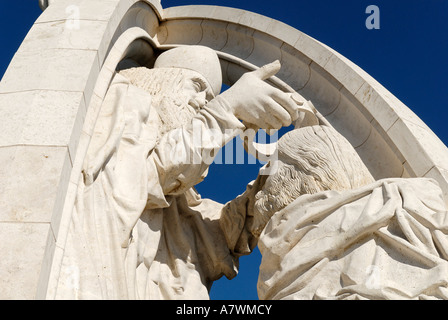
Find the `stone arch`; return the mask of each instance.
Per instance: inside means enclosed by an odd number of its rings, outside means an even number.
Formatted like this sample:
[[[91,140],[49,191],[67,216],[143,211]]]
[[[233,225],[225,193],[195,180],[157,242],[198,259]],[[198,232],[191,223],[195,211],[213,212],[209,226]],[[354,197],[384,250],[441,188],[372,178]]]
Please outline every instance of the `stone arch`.
[[[11,242],[3,243],[4,251],[25,248],[22,259],[7,261],[8,265],[0,275],[5,289],[0,298],[29,298],[52,299],[58,276],[81,167],[98,111],[115,69],[121,61],[151,66],[154,50],[164,50],[174,46],[188,44],[201,44],[215,49],[219,54],[225,83],[231,85],[245,72],[277,59],[281,61],[282,69],[271,83],[286,90],[295,90],[314,103],[319,112],[352,143],[376,178],[389,177],[431,177],[439,182],[446,197],[448,193],[448,152],[445,146],[413,112],[359,67],[327,46],[291,27],[273,19],[242,10],[215,6],[188,6],[163,9],[158,0],[82,0],[78,2],[82,29],[65,28],[68,19],[66,8],[73,3],[68,0],[58,0],[51,3],[35,23],[13,59],[0,85],[0,110],[11,113],[3,123],[8,132],[16,131],[10,136],[2,136],[0,157],[7,159],[25,156],[25,160],[9,165],[2,178],[10,188],[1,194],[2,201],[8,204],[0,217],[0,232],[11,232]],[[43,173],[30,177],[26,174],[37,165]],[[26,186],[36,194],[31,200],[22,190]],[[29,115],[27,105],[33,106],[34,113]],[[148,54],[140,55],[142,47]],[[16,215],[17,210],[28,214]],[[26,267],[17,268],[22,261]]]

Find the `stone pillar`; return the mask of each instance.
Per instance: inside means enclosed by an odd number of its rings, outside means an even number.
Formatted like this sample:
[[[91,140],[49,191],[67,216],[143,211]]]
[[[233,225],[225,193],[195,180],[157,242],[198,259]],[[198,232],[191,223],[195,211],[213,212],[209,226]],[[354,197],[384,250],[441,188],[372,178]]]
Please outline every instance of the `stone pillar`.
[[[122,20],[132,6],[138,5],[137,0],[59,0],[51,3],[34,24],[12,60],[0,84],[0,161],[2,165],[0,169],[0,251],[2,255],[0,262],[0,299],[46,299],[50,272],[58,246],[64,246],[57,241],[61,228],[69,222],[62,219],[64,207],[70,194],[75,194],[78,174],[71,175],[79,142],[90,137],[82,128],[90,102],[95,95],[94,88],[101,68],[114,41],[120,33],[120,26],[129,22]],[[147,1],[140,4],[160,9],[160,1]]]

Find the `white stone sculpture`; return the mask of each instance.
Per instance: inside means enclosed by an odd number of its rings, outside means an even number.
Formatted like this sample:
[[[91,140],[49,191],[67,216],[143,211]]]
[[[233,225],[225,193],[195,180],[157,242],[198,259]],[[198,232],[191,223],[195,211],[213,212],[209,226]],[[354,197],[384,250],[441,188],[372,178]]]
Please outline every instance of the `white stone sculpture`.
[[[246,253],[258,242],[262,258],[258,283],[259,299],[448,299],[448,214],[440,187],[434,180],[425,178],[398,178],[375,181],[350,144],[333,128],[326,126],[309,126],[291,131],[278,141],[278,161],[267,165],[277,165],[277,172],[269,176],[261,175],[249,185],[245,193],[225,206],[223,213],[229,229],[235,220],[245,236],[231,239],[237,252]]]
[[[81,199],[84,188],[101,189],[99,181],[110,182],[112,164],[124,173],[121,185],[114,184],[115,195],[137,190],[144,194],[149,187],[142,183],[144,148],[155,154],[149,145],[154,136],[162,138],[162,131],[186,122],[197,103],[193,100],[177,113],[167,112],[164,104],[158,105],[157,117],[153,108],[142,108],[143,104],[154,105],[157,98],[146,92],[144,78],[161,70],[133,69],[114,74],[126,62],[133,61],[134,65],[152,67],[153,53],[185,45],[201,45],[213,49],[219,55],[223,82],[231,86],[245,73],[278,59],[283,67],[269,82],[284,92],[296,92],[307,99],[298,102],[301,114],[295,123],[298,127],[318,124],[312,113],[318,114],[319,124],[329,124],[349,141],[375,179],[422,177],[437,180],[448,206],[448,149],[427,125],[401,101],[358,66],[328,46],[294,28],[274,19],[240,9],[198,5],[164,8],[158,0],[44,0],[39,0],[43,13],[35,22],[13,58],[0,83],[0,137],[2,166],[0,172],[0,226],[2,258],[0,262],[0,299],[51,299],[63,297],[88,298],[88,293],[114,287],[116,291],[93,294],[89,297],[134,297],[142,289],[130,290],[136,283],[126,284],[117,274],[136,274],[135,278],[149,279],[151,264],[115,273],[118,260],[110,259],[106,267],[94,271],[102,276],[90,282],[84,276],[108,257],[93,253],[106,238],[117,241],[110,252],[117,258],[120,252],[131,257],[136,246],[132,241],[127,249],[122,247],[134,218],[141,225],[137,208],[133,217],[123,221],[109,220],[104,216],[78,214],[74,199]],[[222,229],[223,247],[230,248],[234,257],[250,252],[261,234],[267,244],[268,234],[260,233],[268,217],[258,220],[256,232],[239,232],[240,228],[255,219],[249,213],[233,220],[209,213],[211,230]],[[84,223],[88,217],[118,224],[117,237],[106,234],[92,241],[84,237],[73,237],[75,231],[83,233],[85,228],[97,229],[97,225]],[[228,113],[216,105],[225,100],[225,95],[207,103],[203,116],[209,111],[215,116],[232,114],[250,120],[258,115],[257,109],[229,108]],[[245,148],[254,155],[273,155],[271,146],[248,143]],[[86,264],[80,264],[73,252],[74,245],[90,245]],[[196,207],[186,185],[190,211],[208,205],[218,211],[222,206],[205,199]],[[158,121],[159,111],[165,122],[158,135],[139,120]],[[367,268],[369,283],[378,283],[378,268],[373,264]],[[273,123],[259,123],[254,126],[275,127],[289,119],[266,118]],[[260,296],[281,297],[284,290],[274,286],[271,293]],[[204,159],[222,144],[206,145]],[[201,288],[201,296],[206,296],[204,285],[208,280],[194,282]],[[260,82],[251,80],[257,73],[244,76],[252,85]],[[199,172],[208,167],[197,164],[190,168]],[[276,220],[277,212],[267,224],[266,233]],[[135,163],[134,169],[121,164],[123,160]],[[156,231],[148,233],[158,240],[164,237]],[[191,77],[193,72],[182,71],[178,76]],[[250,101],[240,100],[249,105],[258,101],[252,95]],[[244,126],[234,121],[241,128],[252,127],[246,120]],[[141,160],[124,151],[131,149]],[[262,268],[266,276],[267,270],[266,258]],[[139,238],[134,227],[132,240]],[[295,263],[288,254],[289,267]],[[222,125],[222,119],[210,122]],[[152,254],[143,256],[146,263]],[[113,100],[115,93],[122,100]],[[254,183],[248,190],[257,190]],[[170,86],[162,86],[168,91],[174,87]],[[172,70],[163,75],[175,75]],[[228,94],[228,101],[236,100]]]
[[[268,129],[277,129],[299,118],[298,105],[286,94],[262,81],[277,73],[280,63],[275,62],[243,76],[234,86],[221,94],[221,68],[216,53],[207,47],[188,46],[173,49],[161,54],[155,63],[154,69],[138,68],[123,70],[115,76],[102,106],[83,169],[84,181],[79,187],[66,247],[56,298],[97,299],[207,299],[211,283],[223,275],[233,279],[237,270],[237,257],[230,255],[225,238],[239,236],[234,234],[224,234],[219,223],[222,204],[200,198],[193,187],[205,177],[209,163],[204,159],[213,157],[213,152],[223,146],[245,128],[240,120],[253,126]],[[215,143],[208,142],[210,132],[214,132]]]

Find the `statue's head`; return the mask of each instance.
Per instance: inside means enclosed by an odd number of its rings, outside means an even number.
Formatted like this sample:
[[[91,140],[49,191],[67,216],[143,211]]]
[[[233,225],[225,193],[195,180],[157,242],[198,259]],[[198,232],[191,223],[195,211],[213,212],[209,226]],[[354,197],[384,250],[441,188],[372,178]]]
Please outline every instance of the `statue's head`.
[[[259,222],[261,226],[276,212],[282,209],[302,195],[315,193],[328,190],[334,190],[339,191],[353,189],[375,181],[369,171],[352,146],[344,137],[331,127],[316,125],[293,130],[282,136],[278,143],[278,157],[276,161],[266,164],[272,166],[277,166],[271,175],[266,178],[261,190],[255,195],[255,216],[265,217]]]
[[[221,68],[218,56],[214,50],[204,46],[193,45],[191,46],[183,46],[174,48],[166,51],[159,55],[155,62],[154,68],[175,68],[191,70],[191,71],[196,72],[202,76],[215,96],[220,93],[222,85],[222,75]]]
[[[168,50],[159,55],[155,62],[154,68],[138,67],[121,70],[120,74],[129,79],[131,83],[147,91],[152,97],[152,104],[157,110],[162,122],[162,133],[189,123],[194,115],[213,98],[220,93],[222,82],[222,77],[219,59],[215,51],[207,47],[201,46],[183,46]]]

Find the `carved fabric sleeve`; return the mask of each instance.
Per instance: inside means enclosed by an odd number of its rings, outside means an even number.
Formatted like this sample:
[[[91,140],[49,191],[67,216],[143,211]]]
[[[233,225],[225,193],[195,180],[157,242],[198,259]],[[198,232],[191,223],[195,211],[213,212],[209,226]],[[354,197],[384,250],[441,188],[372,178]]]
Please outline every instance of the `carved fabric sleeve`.
[[[257,179],[251,182],[247,185],[246,190],[243,194],[228,202],[221,211],[220,225],[226,238],[227,244],[233,256],[238,257],[250,254],[257,244],[259,236],[261,231],[260,226],[264,227],[265,223],[260,224],[260,218],[255,215],[253,209],[255,198],[255,194],[259,191],[260,185],[262,185],[265,178],[263,175],[258,175]]]
[[[158,175],[157,179],[152,179],[149,184],[160,184],[164,195],[178,195],[183,193],[201,181],[205,176],[206,171],[220,149],[228,142],[241,132],[245,127],[233,114],[226,105],[225,101],[218,96],[207,104],[193,119],[191,124],[183,127],[172,130],[162,136],[160,140],[148,158],[148,165],[153,167],[156,171]]]

